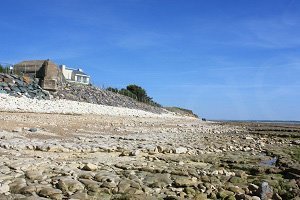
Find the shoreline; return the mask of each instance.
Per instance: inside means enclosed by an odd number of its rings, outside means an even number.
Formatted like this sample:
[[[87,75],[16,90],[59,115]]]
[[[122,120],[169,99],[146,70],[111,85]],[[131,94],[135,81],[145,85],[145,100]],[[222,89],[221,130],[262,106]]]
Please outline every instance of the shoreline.
[[[286,120],[288,121],[280,120],[208,120],[211,121],[222,123],[224,122],[224,123],[228,122],[226,123],[249,123],[266,124],[275,124],[292,125],[300,125],[300,121],[290,121]]]

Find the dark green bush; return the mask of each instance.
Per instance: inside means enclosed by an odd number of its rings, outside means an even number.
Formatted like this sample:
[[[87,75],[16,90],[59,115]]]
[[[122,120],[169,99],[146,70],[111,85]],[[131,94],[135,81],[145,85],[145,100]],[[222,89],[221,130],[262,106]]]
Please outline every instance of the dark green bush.
[[[139,86],[131,84],[126,87],[126,89],[124,88],[120,89],[120,90],[116,88],[110,87],[109,86],[106,90],[117,93],[122,94],[122,95],[130,97],[137,100],[137,101],[149,104],[153,106],[161,107],[161,105],[155,102],[152,98],[148,96],[146,90]]]
[[[6,67],[0,64],[0,73],[9,73],[10,71],[9,67]]]

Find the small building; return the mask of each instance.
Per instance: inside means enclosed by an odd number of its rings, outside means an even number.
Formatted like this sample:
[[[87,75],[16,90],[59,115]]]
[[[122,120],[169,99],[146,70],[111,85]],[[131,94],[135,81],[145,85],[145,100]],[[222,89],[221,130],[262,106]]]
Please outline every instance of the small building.
[[[85,84],[89,84],[90,82],[90,76],[86,74],[81,70],[83,69],[79,69],[67,68],[66,65],[61,65],[60,67],[63,75],[64,75],[66,81],[71,82]]]
[[[14,65],[14,69],[13,70],[15,74],[30,76],[30,77],[39,79],[39,84],[43,89],[48,90],[57,90],[57,85],[59,80],[60,81],[61,79],[60,72],[56,64],[50,60],[46,60],[33,60],[23,61],[19,63]]]

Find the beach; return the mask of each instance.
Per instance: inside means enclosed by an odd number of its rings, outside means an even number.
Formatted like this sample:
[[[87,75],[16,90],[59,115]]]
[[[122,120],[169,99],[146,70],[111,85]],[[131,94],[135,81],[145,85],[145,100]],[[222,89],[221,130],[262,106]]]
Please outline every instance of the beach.
[[[158,114],[137,110],[118,107],[113,107],[67,101],[36,100],[1,95],[1,102],[7,102],[0,106],[1,112],[0,151],[2,162],[0,169],[0,199],[7,199],[191,199],[292,199],[299,196],[299,126],[258,123],[224,122],[204,122],[196,118],[180,116],[170,113]]]

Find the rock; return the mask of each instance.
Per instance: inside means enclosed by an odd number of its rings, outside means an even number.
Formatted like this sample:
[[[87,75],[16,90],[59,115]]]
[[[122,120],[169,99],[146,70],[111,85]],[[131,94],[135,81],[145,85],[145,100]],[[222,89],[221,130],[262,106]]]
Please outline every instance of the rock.
[[[273,199],[276,200],[282,200],[282,199],[278,193],[276,193],[273,195]]]
[[[89,200],[92,198],[90,197],[89,197],[87,193],[83,192],[78,192],[74,194],[69,197],[71,200]]]
[[[139,102],[134,99],[109,91],[98,88],[93,86],[69,83],[62,87],[56,92],[50,93],[56,98],[67,99],[69,100],[86,102],[90,103],[106,105],[120,107],[124,107],[137,109],[141,110],[148,111],[155,113],[166,113],[166,110],[160,107],[155,106],[151,106],[147,104]]]
[[[25,96],[30,98],[45,99],[49,99],[49,94],[41,88],[38,84],[38,82],[33,79],[29,77],[21,77],[14,75],[10,76],[6,74],[0,73],[0,86],[0,93],[9,94],[13,96]],[[3,82],[1,82],[1,81],[5,81]]]
[[[154,174],[150,173],[152,174],[148,174],[143,181],[144,183],[150,187],[159,188],[164,188],[172,184],[173,181],[171,179],[170,174],[163,174],[157,173],[159,174]]]
[[[65,149],[60,145],[51,145],[51,144],[47,147],[47,151],[50,152],[63,152]]]
[[[26,178],[30,179],[31,180],[43,180],[44,178],[42,174],[42,171],[34,170],[28,170],[30,171],[26,171],[25,174]]]
[[[131,152],[130,151],[130,156],[137,156],[141,154],[141,150],[137,149],[139,150],[135,150]]]
[[[78,175],[79,178],[84,179],[93,179],[95,176],[94,172],[88,171],[83,171],[84,172],[80,172]]]
[[[70,178],[65,178],[60,180],[59,179],[58,185],[57,183],[58,188],[62,190],[62,192],[67,193],[74,193],[78,191],[83,191],[84,189],[84,185],[78,181]]]
[[[12,193],[20,193],[20,190],[24,187],[26,186],[26,180],[23,178],[18,178],[13,181],[13,182],[9,184],[10,190]]]
[[[32,185],[28,186],[26,186],[21,189],[20,192],[22,194],[27,195],[31,195],[35,194],[37,190],[36,186]]]
[[[293,139],[292,144],[296,145],[300,145],[300,140],[294,140]]]
[[[187,148],[183,147],[179,147],[175,149],[175,153],[178,154],[183,154],[187,153],[188,149],[187,151]]]
[[[37,132],[38,129],[36,128],[31,128],[27,131],[33,132]]]
[[[87,163],[87,165],[86,163],[82,169],[88,171],[94,171],[98,169],[98,166],[90,163]]]
[[[201,194],[196,194],[194,200],[207,200],[208,198],[207,199],[207,194],[199,193]]]
[[[259,188],[260,187],[254,184],[250,184],[248,187],[250,191],[252,191],[254,194]]]
[[[156,148],[155,146],[154,152],[161,153],[163,153],[164,149],[162,146],[157,146]]]
[[[174,180],[174,184],[178,187],[184,187],[193,186],[197,185],[197,179],[196,177],[190,178],[192,177],[180,176],[172,176],[172,177]]]
[[[267,183],[269,182],[262,182],[262,183],[259,188],[259,192],[261,200],[265,200],[272,199],[273,194],[273,190],[271,186]]]
[[[244,190],[237,186],[230,186],[228,189],[228,190],[233,192],[237,194],[243,194],[246,192]]]
[[[226,198],[234,195],[234,192],[226,190],[221,190],[223,191],[218,192],[217,196],[222,199],[225,199]]]
[[[236,194],[235,196],[237,200],[252,200],[252,197],[248,195],[244,194]]]
[[[120,180],[119,176],[111,172],[110,172],[104,171],[106,172],[101,172],[95,175],[94,179],[99,182],[102,182],[104,185],[103,185],[105,188],[104,184],[105,185],[108,187],[112,187],[112,185],[117,184],[118,184]]]
[[[50,187],[48,188],[44,188],[40,190],[38,194],[43,197],[49,198],[57,200],[61,200],[63,196],[62,195],[62,191],[58,189],[50,188]]]
[[[235,172],[235,174],[238,178],[239,177],[243,179],[246,179],[248,175],[243,171],[239,170],[240,171]]]
[[[118,192],[120,193],[124,193],[130,188],[131,182],[130,181],[125,179],[126,180],[121,180],[119,184],[118,185]]]
[[[184,191],[187,195],[194,196],[195,196],[196,191],[191,187],[186,187],[184,190]]]
[[[83,183],[85,186],[85,187],[88,191],[97,192],[99,191],[100,187],[101,184],[98,182],[92,180],[86,179],[79,179],[79,181]]]
[[[251,148],[250,147],[247,147],[243,148],[243,151],[248,152],[246,151],[251,151]]]
[[[235,196],[233,195],[229,196],[228,196],[224,199],[227,200],[236,200]]]
[[[130,152],[125,150],[124,152],[123,150],[119,156],[129,156],[130,154]]]
[[[13,128],[12,132],[22,132],[23,129],[20,127],[18,127],[14,129]]]
[[[0,184],[0,194],[3,194],[9,192],[10,188],[9,189],[9,185],[4,183],[5,184]]]
[[[234,176],[232,177],[231,177],[229,181],[235,185],[242,184],[240,183],[244,183],[247,182],[243,179],[239,177]]]

